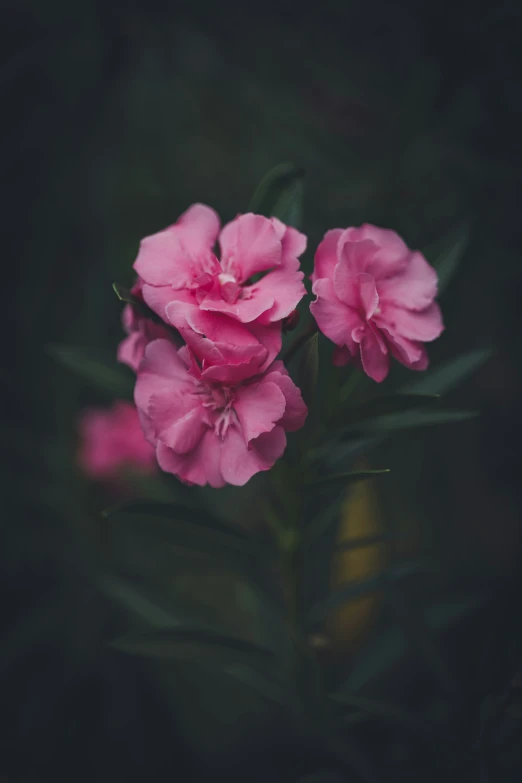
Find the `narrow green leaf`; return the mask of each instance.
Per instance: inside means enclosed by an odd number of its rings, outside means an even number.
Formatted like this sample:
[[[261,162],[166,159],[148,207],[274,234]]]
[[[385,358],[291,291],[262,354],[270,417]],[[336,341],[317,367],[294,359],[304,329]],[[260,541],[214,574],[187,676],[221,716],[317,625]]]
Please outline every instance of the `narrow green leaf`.
[[[157,598],[147,594],[141,586],[137,588],[125,579],[115,576],[106,575],[99,582],[102,591],[113,600],[138,619],[152,626],[170,627],[182,625],[185,620],[172,608],[160,605]]]
[[[357,481],[371,479],[377,476],[389,473],[391,469],[376,469],[374,470],[366,470],[342,473],[321,477],[313,481],[307,483],[307,487],[314,489],[318,487],[324,487],[340,485],[341,487]]]
[[[314,399],[318,376],[319,368],[319,346],[318,333],[316,332],[307,340],[302,349],[298,373],[299,381],[299,385],[305,403],[310,407]]]
[[[438,274],[438,287],[439,295],[443,293],[446,288],[453,278],[464,255],[468,247],[470,238],[470,223],[463,223],[459,228],[443,241],[443,245],[431,262]],[[430,259],[431,253],[427,252],[427,258]]]
[[[432,729],[422,719],[420,715],[412,714],[395,705],[380,701],[359,696],[355,693],[344,692],[333,694],[330,698],[340,706],[359,711],[370,717],[381,718],[396,723],[401,723],[417,734],[424,734]]]
[[[309,616],[309,622],[313,627],[325,620],[328,615],[351,600],[379,591],[384,585],[386,577],[382,574],[354,583],[348,583],[340,587],[325,599],[315,604],[310,611]]]
[[[482,349],[469,352],[447,362],[421,375],[414,381],[404,387],[404,392],[444,394],[451,390],[482,366],[491,357],[492,352],[486,349]]]
[[[143,304],[143,302],[136,297],[131,293],[129,289],[115,282],[113,282],[112,286],[117,296],[122,302],[130,304],[140,309]]]
[[[218,651],[229,653],[237,653],[260,657],[264,659],[273,660],[274,654],[268,649],[247,640],[200,627],[175,627],[158,629],[153,632],[132,637],[124,637],[110,642],[109,646],[123,652],[140,657],[168,659],[175,658],[199,647],[201,652],[214,654]]]
[[[352,421],[359,422],[377,416],[400,413],[406,411],[417,409],[431,405],[440,400],[440,395],[436,394],[413,394],[400,393],[394,395],[378,397],[364,402],[356,406],[348,408],[343,416],[342,421]]]
[[[365,432],[378,434],[398,431],[406,429],[410,429],[449,423],[455,423],[472,419],[477,417],[478,413],[473,411],[449,410],[438,410],[436,411],[416,411],[406,412],[394,415],[377,417],[366,422],[361,422],[353,425],[347,432]]]
[[[118,367],[114,358],[114,366],[107,361],[96,356],[93,351],[79,347],[63,345],[52,345],[47,348],[51,356],[57,361],[96,388],[115,397],[133,399],[133,375],[123,366]]]
[[[277,217],[288,225],[298,227],[300,223],[303,193],[303,186],[304,170],[291,163],[286,163],[276,166],[266,174],[254,194],[249,206],[249,211],[269,217]]]
[[[394,627],[380,635],[376,640],[361,651],[347,679],[341,688],[342,692],[349,692],[358,690],[377,677],[382,675],[392,667],[403,657],[407,654],[409,647],[408,640],[400,628]],[[446,600],[426,609],[424,613],[424,621],[429,629],[434,632],[443,630],[478,608],[483,602],[483,596],[477,595],[470,595]]]
[[[171,522],[173,527],[178,523],[187,523],[199,528],[213,531],[245,541],[251,539],[250,533],[236,525],[230,523],[217,516],[202,509],[194,509],[184,505],[158,501],[140,500],[133,500],[124,502],[108,508],[102,512],[102,516],[109,519],[117,515],[121,516],[130,515],[139,518],[149,516],[163,518],[167,524]]]

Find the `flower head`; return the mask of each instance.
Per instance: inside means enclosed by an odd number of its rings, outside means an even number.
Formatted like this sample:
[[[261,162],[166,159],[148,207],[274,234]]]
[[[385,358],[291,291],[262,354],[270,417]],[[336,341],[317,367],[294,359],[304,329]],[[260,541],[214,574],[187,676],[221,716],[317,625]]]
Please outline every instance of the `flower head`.
[[[119,478],[123,469],[127,468],[142,473],[149,473],[155,469],[154,449],[145,439],[136,408],[131,402],[119,401],[110,409],[89,408],[83,414],[79,423],[80,444],[78,455],[78,463],[86,474],[94,479],[111,480]]]
[[[132,370],[136,371],[143,357],[146,345],[153,339],[169,337],[167,329],[161,325],[143,317],[131,304],[126,304],[123,310],[122,317],[123,328],[127,335],[119,344],[117,354],[118,361],[129,366]],[[142,291],[142,282],[139,278],[131,290],[131,294],[137,298],[143,300]]]
[[[312,289],[317,298],[309,307],[321,331],[337,345],[333,361],[340,366],[351,361],[360,365],[371,378],[379,382],[388,375],[390,355],[412,370],[425,370],[428,364],[428,358],[424,343],[436,339],[443,330],[442,316],[435,299],[437,292],[437,274],[420,252],[411,252],[396,232],[365,224],[359,228],[335,229],[328,232],[316,251]]]
[[[283,453],[286,445],[285,431],[294,431],[303,425],[307,410],[300,393],[280,361],[273,362],[263,374],[247,380],[228,378],[223,382],[203,369],[188,346],[178,350],[168,340],[155,340],[147,346],[144,358],[139,368],[135,392],[135,400],[146,436],[155,447],[159,465],[164,470],[174,474],[187,483],[220,487],[226,484],[243,485],[257,472],[268,470]]]
[[[194,204],[170,227],[142,240],[134,268],[144,282],[143,295],[147,304],[163,318],[169,320],[168,305],[180,301],[193,304],[204,312],[225,314],[242,323],[265,325],[279,322],[293,311],[305,292],[298,259],[306,248],[306,237],[295,229],[286,226],[277,219],[249,213],[238,216],[221,230],[218,215],[210,208],[201,204]],[[219,237],[220,259],[212,251]]]

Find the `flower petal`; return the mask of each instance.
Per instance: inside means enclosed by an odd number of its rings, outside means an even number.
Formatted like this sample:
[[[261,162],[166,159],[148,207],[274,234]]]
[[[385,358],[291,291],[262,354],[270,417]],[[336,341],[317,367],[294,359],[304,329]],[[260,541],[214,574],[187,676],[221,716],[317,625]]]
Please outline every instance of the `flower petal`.
[[[248,323],[255,320],[264,313],[273,307],[275,300],[273,294],[263,289],[259,290],[256,285],[243,287],[243,292],[248,295],[243,298],[238,298],[235,303],[229,303],[225,301],[217,290],[212,290],[205,296],[200,305],[201,309],[207,311],[226,314],[244,323]]]
[[[286,405],[286,398],[280,387],[275,383],[264,379],[260,382],[238,387],[236,393],[234,409],[241,425],[245,439],[247,443],[256,438],[262,433],[271,431],[275,425],[284,416]]]
[[[321,278],[326,278],[333,279],[334,270],[339,260],[338,253],[338,245],[340,237],[344,234],[343,229],[338,228],[326,232],[323,239],[317,248],[314,261],[314,270],[311,278],[312,283]]]
[[[221,250],[221,265],[224,272],[233,275],[237,282],[244,283],[254,274],[272,269],[281,263],[282,255],[282,246],[271,220],[265,217],[251,213],[247,213],[239,216],[225,226],[221,232],[219,239]]]
[[[211,251],[219,231],[219,218],[213,209],[201,204],[195,204],[184,213],[176,223],[164,230],[145,238],[141,241],[138,255],[133,268],[145,282],[152,285],[169,285],[173,288],[193,287],[195,275],[200,275],[206,271],[215,273],[220,268]]]
[[[286,438],[283,428],[279,426],[274,427],[270,432],[264,433],[250,443],[250,448],[247,448],[243,436],[235,426],[228,428],[227,434],[222,444],[220,466],[221,474],[227,483],[238,486],[243,486],[256,473],[270,469],[278,458],[283,455],[286,445]]]
[[[310,309],[322,333],[339,346],[346,345],[353,354],[355,348],[352,333],[357,327],[362,326],[363,322],[358,312],[340,301],[336,295],[333,282],[328,279],[321,279],[315,281],[312,291],[318,298],[310,304]]]
[[[346,230],[341,242],[372,242],[375,246],[374,252],[366,257],[365,268],[360,270],[372,274],[377,280],[381,278],[396,274],[405,269],[409,259],[410,251],[399,235],[392,230],[380,228],[370,224],[365,224],[357,228],[351,227]]]
[[[438,304],[434,302],[427,308],[420,312],[408,310],[389,304],[383,306],[382,313],[374,317],[375,323],[381,328],[392,334],[398,333],[407,339],[428,342],[438,338],[444,329],[441,312]]]
[[[363,336],[360,342],[360,353],[362,366],[366,374],[371,378],[377,382],[382,382],[387,376],[389,371],[390,359],[389,354],[386,349],[382,350],[382,344],[371,328],[366,328]]]
[[[296,431],[304,425],[308,412],[307,407],[303,400],[300,389],[295,385],[281,361],[274,362],[272,371],[268,371],[265,377],[267,381],[276,384],[280,388],[284,395],[286,404],[284,414],[277,423],[286,431]]]
[[[261,323],[267,323],[279,321],[288,316],[296,307],[306,293],[305,287],[303,283],[304,274],[300,269],[298,259],[292,258],[283,263],[280,268],[268,273],[256,283],[249,287],[256,296],[262,293],[273,298],[274,303],[272,307],[260,315],[259,319]]]
[[[411,254],[408,264],[402,273],[380,281],[378,287],[380,299],[384,303],[388,303],[412,310],[423,310],[431,305],[437,294],[437,273],[428,263],[421,253],[416,252]]]

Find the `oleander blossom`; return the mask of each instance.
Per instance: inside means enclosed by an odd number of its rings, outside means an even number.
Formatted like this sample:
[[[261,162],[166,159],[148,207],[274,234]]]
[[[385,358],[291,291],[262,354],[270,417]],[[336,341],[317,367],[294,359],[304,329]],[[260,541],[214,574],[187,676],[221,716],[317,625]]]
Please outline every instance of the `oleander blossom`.
[[[169,334],[167,328],[144,317],[130,304],[126,304],[122,313],[122,322],[123,328],[127,335],[119,344],[117,354],[118,361],[128,366],[136,372],[144,353],[146,345],[152,340],[162,338],[168,338]],[[139,300],[143,301],[142,290],[142,282],[139,278],[131,290],[131,294]]]
[[[220,218],[210,207],[194,203],[172,226],[142,240],[134,268],[143,281],[143,296],[146,303],[162,318],[169,321],[173,311],[169,305],[176,302],[196,306],[200,311],[226,315],[244,324],[266,325],[279,323],[293,311],[305,293],[299,259],[306,247],[306,237],[295,229],[285,226],[280,220],[250,213],[239,215],[220,230]],[[220,247],[219,259],[213,250],[217,240]]]
[[[319,328],[337,347],[334,352],[334,363],[339,366],[352,362],[360,366],[374,381],[381,382],[388,375],[391,356],[412,370],[425,370],[428,365],[428,356],[424,344],[439,337],[443,330],[441,311],[435,300],[437,292],[437,274],[420,252],[411,251],[395,232],[366,224],[358,228],[334,229],[327,233],[316,250],[312,290],[316,297],[310,308]]]
[[[226,484],[242,486],[256,473],[270,469],[286,448],[286,432],[299,429],[305,421],[307,410],[299,390],[294,384],[281,361],[274,361],[264,373],[248,380],[223,383],[205,375],[188,345],[178,349],[169,341],[160,339],[149,343],[138,371],[135,393],[135,400],[146,437],[155,446],[158,463],[163,470],[178,476],[184,483],[222,487]]]
[[[124,470],[140,473],[151,473],[156,469],[155,454],[153,447],[145,438],[135,405],[124,401],[117,401],[111,409],[88,408],[84,411],[79,422],[79,430],[80,440],[77,458],[79,465],[85,474],[94,479],[112,481],[120,478]]]

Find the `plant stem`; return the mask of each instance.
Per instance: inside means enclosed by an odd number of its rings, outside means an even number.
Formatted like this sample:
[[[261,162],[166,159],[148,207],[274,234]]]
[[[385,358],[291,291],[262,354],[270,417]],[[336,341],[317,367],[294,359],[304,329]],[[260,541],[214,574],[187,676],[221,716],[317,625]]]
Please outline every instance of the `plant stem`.
[[[292,344],[288,348],[283,355],[282,360],[283,358],[284,363],[289,363],[290,361],[311,336],[318,332],[318,327],[316,321],[312,320],[307,328],[299,335],[296,338]]]

